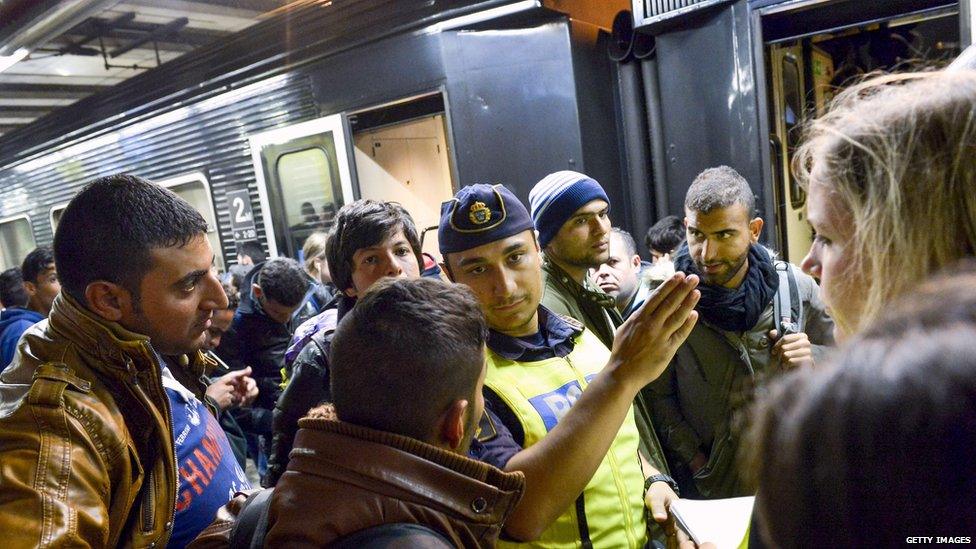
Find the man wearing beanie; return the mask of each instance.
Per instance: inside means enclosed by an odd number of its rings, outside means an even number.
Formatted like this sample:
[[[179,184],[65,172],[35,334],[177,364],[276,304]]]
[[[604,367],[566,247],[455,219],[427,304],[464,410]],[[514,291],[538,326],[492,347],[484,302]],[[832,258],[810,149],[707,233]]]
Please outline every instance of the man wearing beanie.
[[[613,299],[594,285],[587,276],[589,268],[597,269],[609,259],[609,238],[611,227],[609,216],[609,199],[600,184],[586,175],[571,171],[560,171],[547,175],[528,193],[532,217],[545,258],[543,265],[545,286],[542,303],[551,310],[579,320],[609,348],[613,340],[614,330],[623,322]]]
[[[512,546],[518,542],[547,547],[643,547],[646,541],[645,506],[652,510],[655,521],[667,522],[667,503],[677,497],[672,489],[673,481],[638,459],[638,436],[631,402],[640,389],[659,376],[696,321],[697,277],[675,274],[617,333],[612,352],[585,327],[540,305],[542,292],[541,258],[530,215],[516,197],[501,185],[475,185],[462,188],[453,199],[442,205],[438,239],[445,273],[454,281],[469,286],[479,300],[489,323],[487,366],[484,394],[486,403],[477,439],[472,444],[471,455],[507,471],[521,471],[526,477],[526,492],[506,523],[500,546]]]

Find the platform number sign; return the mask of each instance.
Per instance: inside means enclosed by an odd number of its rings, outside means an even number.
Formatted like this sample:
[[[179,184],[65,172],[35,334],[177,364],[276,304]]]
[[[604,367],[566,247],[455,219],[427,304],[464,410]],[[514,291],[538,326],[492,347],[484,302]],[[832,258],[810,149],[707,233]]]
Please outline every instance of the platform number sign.
[[[249,194],[246,188],[236,190],[228,191],[226,195],[230,213],[230,219],[235,242],[240,242],[250,240],[255,240],[257,236]]]

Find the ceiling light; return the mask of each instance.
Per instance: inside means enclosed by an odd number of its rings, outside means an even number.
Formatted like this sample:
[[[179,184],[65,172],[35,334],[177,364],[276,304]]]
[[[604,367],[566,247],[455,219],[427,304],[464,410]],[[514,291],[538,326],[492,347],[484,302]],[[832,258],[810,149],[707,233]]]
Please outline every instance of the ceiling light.
[[[11,55],[7,56],[0,56],[0,72],[2,72],[25,58],[30,52],[24,48],[20,48]]]

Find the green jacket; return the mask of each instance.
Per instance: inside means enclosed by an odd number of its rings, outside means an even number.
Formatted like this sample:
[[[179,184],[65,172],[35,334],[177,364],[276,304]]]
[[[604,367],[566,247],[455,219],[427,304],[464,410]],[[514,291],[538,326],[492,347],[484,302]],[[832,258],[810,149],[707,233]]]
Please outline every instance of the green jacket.
[[[724,332],[700,320],[661,377],[644,388],[637,396],[637,413],[650,414],[674,476],[682,483],[683,495],[696,491],[703,498],[725,498],[749,494],[740,479],[737,459],[739,435],[744,431],[747,407],[752,400],[754,389],[768,377],[780,373],[779,364],[772,364],[769,331],[774,329],[773,306],[771,301],[754,328],[744,333]],[[833,325],[819,296],[819,287],[813,279],[794,268],[803,309],[803,329],[813,345],[814,361],[824,360],[828,346],[833,344]],[[708,464],[692,477],[688,466],[700,449],[708,458]]]
[[[541,304],[554,312],[577,320],[583,323],[586,328],[598,337],[608,349],[612,348],[615,330],[623,321],[616,309],[614,299],[598,288],[587,278],[582,286],[575,281],[560,267],[546,258],[543,263],[543,273],[544,289]]]

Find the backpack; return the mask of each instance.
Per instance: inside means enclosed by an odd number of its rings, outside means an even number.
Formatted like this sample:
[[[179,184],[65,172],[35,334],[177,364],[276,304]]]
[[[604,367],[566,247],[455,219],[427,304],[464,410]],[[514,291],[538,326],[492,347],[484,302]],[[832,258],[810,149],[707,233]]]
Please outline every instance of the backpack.
[[[803,306],[800,297],[794,267],[787,262],[776,260],[774,265],[779,277],[779,287],[774,298],[774,323],[779,336],[803,332]]]
[[[443,535],[424,525],[407,523],[388,523],[364,529],[348,534],[328,546],[334,549],[376,549],[408,546],[429,549],[447,549],[455,547]],[[229,544],[230,549],[259,549],[264,547],[268,528],[268,515],[274,487],[262,489],[250,494],[244,503],[230,535]]]

